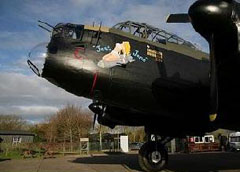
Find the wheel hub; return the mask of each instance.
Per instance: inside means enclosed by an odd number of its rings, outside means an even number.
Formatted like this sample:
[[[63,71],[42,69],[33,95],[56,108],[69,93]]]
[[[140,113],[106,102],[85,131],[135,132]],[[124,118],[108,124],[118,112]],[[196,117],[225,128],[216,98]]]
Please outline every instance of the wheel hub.
[[[151,158],[152,162],[156,164],[160,162],[162,157],[161,156],[160,152],[156,151],[155,151],[151,153]]]

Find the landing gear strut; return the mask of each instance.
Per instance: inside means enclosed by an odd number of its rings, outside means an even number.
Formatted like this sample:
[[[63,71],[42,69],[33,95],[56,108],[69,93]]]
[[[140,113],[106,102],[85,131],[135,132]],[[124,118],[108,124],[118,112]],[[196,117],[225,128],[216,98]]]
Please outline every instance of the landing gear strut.
[[[167,140],[171,141],[171,139],[169,138],[164,138],[166,139],[159,140],[155,139],[155,141],[152,141],[150,140],[147,142],[140,148],[138,158],[140,167],[145,171],[148,172],[158,172],[162,170],[166,167],[168,160],[168,153],[166,147],[165,149],[165,144],[169,141]]]

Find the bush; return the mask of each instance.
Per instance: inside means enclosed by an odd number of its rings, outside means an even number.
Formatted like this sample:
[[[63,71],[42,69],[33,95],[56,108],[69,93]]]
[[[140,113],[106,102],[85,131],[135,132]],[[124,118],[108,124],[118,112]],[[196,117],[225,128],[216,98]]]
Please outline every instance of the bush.
[[[4,158],[17,159],[22,158],[25,151],[31,151],[31,152],[34,156],[35,157],[41,157],[44,152],[44,151],[41,146],[41,144],[36,144],[32,143],[24,144],[13,145],[9,143],[2,143],[1,145],[0,158]]]

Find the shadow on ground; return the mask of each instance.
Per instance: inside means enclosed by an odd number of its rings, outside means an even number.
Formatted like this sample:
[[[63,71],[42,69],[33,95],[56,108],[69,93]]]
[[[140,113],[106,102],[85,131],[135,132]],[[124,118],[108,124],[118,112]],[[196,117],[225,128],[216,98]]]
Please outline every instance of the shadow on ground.
[[[235,170],[240,171],[240,153],[200,153],[196,154],[180,154],[170,155],[169,158],[169,163],[167,169],[171,171],[178,172],[193,172],[197,171],[206,172],[215,172],[229,170]],[[76,163],[89,164],[120,164],[126,166],[130,169],[133,170],[142,171],[138,164],[138,155],[136,154],[122,154],[116,155],[112,154],[108,154],[108,155],[88,157],[84,157],[78,158],[70,162]]]
[[[168,169],[172,171],[179,172],[186,172],[184,171],[191,172],[197,171],[206,172],[215,172],[229,170],[236,170],[240,171],[240,154],[236,153],[224,153],[219,152],[215,153],[208,153],[188,154],[182,154],[174,155],[170,156],[169,161]]]
[[[113,155],[128,155],[128,154],[121,152],[111,152],[107,151],[103,153],[106,154],[110,156]]]
[[[0,162],[10,160],[12,159],[6,158],[0,158]]]
[[[106,155],[100,156],[86,157],[82,158],[78,158],[70,162],[76,163],[89,164],[117,164],[121,165],[126,166],[131,169],[133,170],[142,171],[139,165],[138,164],[138,159],[137,154],[123,154],[109,153]]]

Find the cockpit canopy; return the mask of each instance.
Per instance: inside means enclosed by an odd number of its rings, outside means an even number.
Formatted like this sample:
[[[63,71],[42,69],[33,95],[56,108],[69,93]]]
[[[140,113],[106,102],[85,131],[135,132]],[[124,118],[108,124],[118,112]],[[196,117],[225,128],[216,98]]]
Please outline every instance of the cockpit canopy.
[[[80,25],[68,23],[66,24],[61,23],[57,24],[54,28],[52,33],[52,37],[57,38],[55,37],[60,37],[74,39],[81,39],[83,32],[82,32],[84,28],[84,25]]]
[[[138,37],[142,38],[147,39],[154,42],[166,44],[166,42],[174,43],[182,45],[185,45],[192,48],[197,49],[195,45],[194,45],[190,42],[183,39],[176,35],[169,33],[164,30],[154,27],[145,23],[141,23],[129,21],[125,22],[122,22],[115,25],[112,27],[115,29],[122,30],[120,31],[126,32]]]

